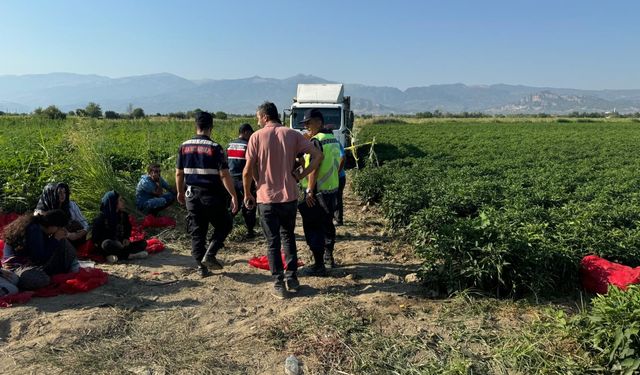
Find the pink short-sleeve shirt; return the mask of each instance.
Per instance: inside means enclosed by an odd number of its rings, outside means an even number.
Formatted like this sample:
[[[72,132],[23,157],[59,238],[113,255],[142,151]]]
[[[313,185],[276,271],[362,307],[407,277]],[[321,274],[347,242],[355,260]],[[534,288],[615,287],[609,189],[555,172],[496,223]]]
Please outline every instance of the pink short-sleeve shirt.
[[[247,161],[255,160],[258,177],[256,182],[257,192],[257,202],[262,204],[291,202],[298,199],[298,193],[297,182],[292,173],[294,168],[296,156],[301,153],[310,153],[313,147],[312,143],[308,140],[298,131],[285,127],[278,123],[270,122],[253,134],[248,142],[246,153]]]

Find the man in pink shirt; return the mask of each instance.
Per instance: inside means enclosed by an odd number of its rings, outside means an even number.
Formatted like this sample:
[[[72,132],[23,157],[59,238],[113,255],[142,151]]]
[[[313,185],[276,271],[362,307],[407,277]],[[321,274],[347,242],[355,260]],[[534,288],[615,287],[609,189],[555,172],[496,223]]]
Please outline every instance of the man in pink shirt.
[[[262,226],[268,245],[267,254],[271,271],[275,281],[273,294],[278,298],[287,298],[287,291],[295,293],[299,287],[297,276],[297,255],[294,231],[297,211],[298,190],[297,182],[319,167],[323,157],[322,152],[316,148],[298,131],[285,127],[280,123],[277,107],[272,103],[266,102],[258,107],[256,115],[260,129],[253,134],[248,143],[246,153],[246,165],[243,171],[244,199],[245,206],[250,209],[257,204]],[[311,155],[310,165],[301,171],[294,170],[297,155],[307,153]],[[284,250],[287,270],[285,274],[280,253],[281,246]],[[253,196],[250,189],[252,178],[256,183],[257,197]]]

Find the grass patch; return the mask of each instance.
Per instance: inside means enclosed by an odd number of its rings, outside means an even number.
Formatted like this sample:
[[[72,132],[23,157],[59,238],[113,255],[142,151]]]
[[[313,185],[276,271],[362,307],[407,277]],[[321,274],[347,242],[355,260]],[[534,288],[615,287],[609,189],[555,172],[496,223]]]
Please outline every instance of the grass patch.
[[[131,212],[135,212],[135,191],[136,181],[132,179],[126,179],[115,171],[110,162],[104,155],[98,151],[94,140],[89,132],[77,130],[68,134],[69,140],[75,150],[73,168],[73,182],[70,187],[72,199],[76,201],[89,218],[100,211],[100,202],[102,197],[107,191],[114,190],[124,197],[128,208]]]
[[[593,365],[588,353],[582,350],[565,312],[561,309],[529,305],[525,302],[517,302],[487,298],[478,298],[463,294],[447,300],[435,301],[428,307],[409,307],[396,315],[376,315],[345,297],[338,297],[305,309],[268,327],[263,338],[268,344],[287,353],[293,353],[304,361],[305,374],[564,374],[583,374]],[[415,330],[405,329],[407,325],[419,327]]]
[[[190,374],[247,374],[247,369],[222,354],[211,338],[198,333],[196,322],[187,310],[181,309],[160,312],[146,315],[128,310],[119,309],[98,328],[78,333],[78,338],[71,344],[59,347],[47,346],[41,349],[21,365],[31,365],[44,373],[60,372],[66,374],[120,374],[143,373]]]

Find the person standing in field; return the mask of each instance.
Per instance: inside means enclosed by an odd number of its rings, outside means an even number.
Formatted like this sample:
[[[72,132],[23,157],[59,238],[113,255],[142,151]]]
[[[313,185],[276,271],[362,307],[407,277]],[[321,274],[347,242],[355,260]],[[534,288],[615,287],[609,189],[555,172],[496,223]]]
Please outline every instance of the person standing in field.
[[[320,150],[324,156],[319,167],[311,172],[308,177],[301,180],[301,185],[305,192],[305,196],[298,206],[302,217],[305,239],[313,254],[314,264],[303,271],[306,276],[327,276],[326,267],[332,268],[336,266],[333,254],[335,242],[336,230],[333,221],[336,204],[336,196],[339,189],[339,172],[341,156],[339,141],[335,138],[332,131],[324,128],[324,117],[318,109],[310,109],[305,112],[303,120],[300,121],[307,130],[315,149]],[[314,157],[310,154],[304,156],[304,165],[309,166]]]
[[[267,241],[268,250],[267,255],[271,271],[274,278],[273,296],[282,299],[288,296],[287,290],[292,293],[297,292],[300,285],[297,276],[297,253],[294,233],[298,195],[297,182],[319,166],[323,156],[302,134],[292,129],[284,127],[279,120],[277,107],[272,102],[265,102],[257,108],[256,115],[260,129],[253,134],[248,143],[246,154],[246,165],[243,172],[244,202],[249,209],[257,204],[263,231]],[[299,171],[295,169],[296,156],[301,153],[308,153],[312,155],[312,162],[306,167]],[[250,188],[253,179],[256,183],[257,190],[255,198]],[[281,256],[281,246],[284,250],[286,269],[285,274]]]
[[[232,228],[233,220],[229,210],[228,199],[231,195],[231,210],[234,215],[238,209],[238,202],[224,149],[210,138],[213,125],[213,116],[207,112],[198,112],[195,119],[196,129],[196,134],[193,138],[186,141],[179,147],[176,166],[176,179],[177,199],[180,204],[186,205],[188,213],[187,220],[188,231],[192,238],[192,255],[197,263],[200,276],[205,277],[210,275],[209,269],[222,269],[223,265],[217,260],[216,256],[219,250],[224,247],[224,242]],[[206,239],[209,223],[215,228],[210,240],[209,246],[205,247]]]
[[[253,129],[250,124],[245,123],[240,126],[238,139],[230,142],[227,148],[227,154],[230,173],[233,179],[236,192],[239,202],[242,206],[241,209],[247,230],[247,238],[251,239],[255,237],[254,229],[256,224],[256,208],[248,209],[243,203],[244,192],[242,175],[246,162],[246,152],[248,141],[253,133]],[[255,196],[255,184],[252,180],[250,190]]]
[[[141,176],[136,188],[136,205],[139,210],[145,213],[157,214],[162,210],[170,206],[176,200],[176,192],[161,175],[161,166],[156,163],[152,163],[147,168],[147,174]]]

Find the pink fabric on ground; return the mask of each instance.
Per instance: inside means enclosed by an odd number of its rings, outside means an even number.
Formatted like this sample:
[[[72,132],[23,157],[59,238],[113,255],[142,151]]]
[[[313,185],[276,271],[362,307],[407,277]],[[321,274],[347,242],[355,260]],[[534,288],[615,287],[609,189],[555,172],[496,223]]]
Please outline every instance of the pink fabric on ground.
[[[628,266],[612,262],[595,255],[590,255],[582,258],[580,270],[582,285],[586,291],[601,294],[606,294],[610,285],[614,285],[623,290],[627,289],[628,285],[640,283],[640,267],[633,268]]]

